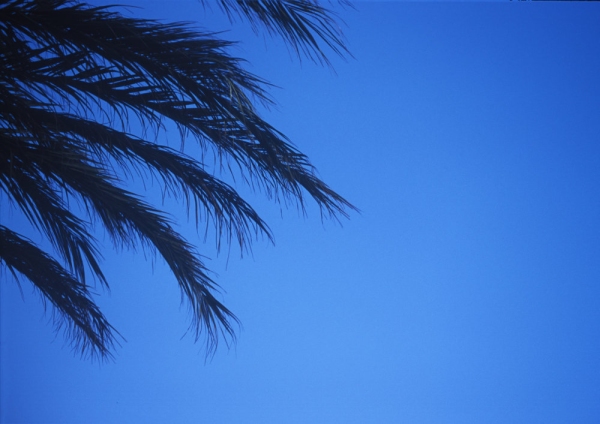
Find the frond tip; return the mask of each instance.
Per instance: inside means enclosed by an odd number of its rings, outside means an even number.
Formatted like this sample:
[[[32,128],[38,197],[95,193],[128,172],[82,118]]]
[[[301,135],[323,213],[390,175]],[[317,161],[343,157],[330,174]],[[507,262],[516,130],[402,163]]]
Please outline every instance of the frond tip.
[[[98,356],[104,359],[113,357],[111,351],[116,342],[115,336],[119,334],[108,322],[97,306],[90,298],[90,293],[87,286],[81,283],[69,273],[55,260],[36,246],[29,240],[22,237],[5,227],[0,225],[0,260],[17,279],[20,274],[25,277],[34,284],[44,298],[52,303],[59,315],[55,321],[59,329],[64,326],[69,340],[73,341],[73,348],[79,350],[82,355]]]
[[[314,61],[319,63],[331,65],[324,48],[326,47],[340,57],[352,56],[345,44],[343,34],[335,15],[332,11],[324,7],[316,0],[220,0],[219,4],[231,20],[235,14],[247,18],[256,33],[263,27],[270,33],[282,37],[293,49],[299,57],[305,56]],[[350,6],[349,2],[340,0],[340,4]]]

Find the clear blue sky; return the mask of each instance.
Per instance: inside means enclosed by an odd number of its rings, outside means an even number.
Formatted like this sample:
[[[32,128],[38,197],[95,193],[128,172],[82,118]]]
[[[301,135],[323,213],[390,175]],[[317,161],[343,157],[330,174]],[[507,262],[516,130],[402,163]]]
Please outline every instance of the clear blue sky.
[[[127,339],[111,364],[97,365],[74,357],[61,336],[55,336],[36,294],[24,283],[24,301],[14,283],[1,282],[1,423],[233,423],[600,423],[600,64],[600,5],[584,3],[448,3],[358,2],[356,11],[341,11],[354,60],[334,60],[336,73],[292,58],[280,42],[256,36],[240,23],[225,37],[244,42],[232,52],[248,59],[250,70],[282,88],[271,91],[279,106],[263,115],[310,157],[324,180],[363,210],[341,225],[321,221],[314,206],[305,219],[293,209],[282,211],[259,196],[250,197],[275,232],[276,246],[260,240],[242,260],[236,250],[216,256],[212,245],[201,246],[226,293],[222,298],[244,323],[237,346],[230,351],[221,348],[208,364],[190,336],[181,338],[189,322],[176,282],[160,259],[151,264],[143,254],[106,252],[104,263],[113,292],[97,298],[108,318]],[[195,0],[140,2],[146,9],[131,12],[136,16],[176,20],[194,20],[212,29],[230,28],[219,13],[206,14]],[[190,225],[181,227],[189,239],[202,243]]]

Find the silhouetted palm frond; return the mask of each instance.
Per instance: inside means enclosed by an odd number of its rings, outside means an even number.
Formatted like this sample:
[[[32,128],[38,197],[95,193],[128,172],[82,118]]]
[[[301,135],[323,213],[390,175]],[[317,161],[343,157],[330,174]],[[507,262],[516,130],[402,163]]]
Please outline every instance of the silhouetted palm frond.
[[[17,279],[20,274],[33,282],[45,298],[49,300],[62,316],[55,320],[59,327],[64,324],[68,325],[67,332],[75,348],[80,349],[83,354],[90,353],[109,357],[115,341],[113,332],[115,331],[91,299],[88,287],[70,274],[55,260],[36,246],[29,240],[21,237],[16,233],[5,227],[0,225],[0,256],[4,264]]]
[[[256,32],[263,28],[272,34],[282,36],[299,56],[305,55],[311,59],[326,64],[330,63],[326,53],[321,46],[321,42],[335,53],[343,57],[350,54],[343,40],[342,32],[332,11],[321,5],[318,0],[219,0],[219,4],[231,19],[235,14],[240,15],[249,20]],[[339,3],[350,6],[348,1],[341,0]]]
[[[86,271],[107,286],[99,261],[99,252],[91,231],[93,222],[101,223],[116,245],[134,246],[140,243],[158,252],[171,269],[193,312],[192,328],[197,339],[205,332],[209,355],[220,340],[234,338],[235,316],[212,294],[219,288],[209,276],[196,249],[174,230],[169,218],[136,194],[123,188],[123,176],[151,174],[169,194],[183,196],[187,207],[195,210],[196,222],[213,223],[219,240],[236,241],[243,250],[258,233],[272,237],[268,226],[236,190],[213,175],[199,160],[148,138],[153,132],[157,137],[168,122],[176,125],[183,141],[190,135],[205,151],[210,150],[224,161],[235,164],[246,180],[262,188],[276,200],[295,199],[302,207],[307,192],[328,216],[346,216],[351,205],[316,177],[307,157],[294,148],[284,136],[259,117],[252,102],[271,102],[264,89],[266,82],[242,69],[242,61],[226,54],[229,43],[180,23],[164,24],[156,21],[127,18],[107,7],[94,7],[69,0],[0,0],[0,188],[37,229],[46,235],[65,266],[5,225],[1,227],[0,261],[14,274],[27,277],[54,306],[67,323],[74,342],[83,352],[107,356],[115,341],[113,330],[91,299],[86,284]],[[333,21],[326,10],[309,1],[282,2],[286,13],[272,2],[240,2],[241,11],[253,10],[265,25],[281,27],[293,46],[320,52],[314,38],[323,40],[338,53],[345,49],[331,28]],[[129,128],[141,125],[141,134],[133,135]],[[79,213],[71,207],[71,201],[81,206]]]

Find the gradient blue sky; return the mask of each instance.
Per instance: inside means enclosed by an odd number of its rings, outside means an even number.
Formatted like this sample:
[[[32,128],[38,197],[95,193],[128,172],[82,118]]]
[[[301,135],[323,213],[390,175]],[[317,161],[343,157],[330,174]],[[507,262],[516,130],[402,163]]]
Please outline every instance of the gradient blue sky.
[[[206,365],[199,345],[183,335],[189,322],[176,282],[160,259],[152,262],[142,254],[106,252],[104,263],[113,292],[98,297],[104,312],[128,341],[117,350],[116,362],[100,365],[74,358],[61,335],[56,337],[37,297],[25,282],[23,299],[15,283],[1,281],[1,423],[10,423],[416,423],[596,423],[600,421],[600,143],[600,5],[583,3],[451,3],[357,2],[357,11],[342,10],[348,44],[356,59],[334,61],[336,73],[292,57],[281,42],[257,36],[239,23],[225,37],[243,42],[232,52],[248,59],[250,70],[282,88],[271,91],[279,105],[263,115],[312,159],[323,179],[363,210],[342,225],[321,221],[313,204],[306,219],[292,209],[284,211],[257,195],[250,198],[275,232],[276,246],[260,240],[242,260],[236,250],[216,256],[212,245],[201,246],[226,293],[222,299],[244,322],[239,341],[233,350],[221,349]],[[195,0],[126,2],[144,6],[134,16],[178,20],[194,20],[211,29],[229,29],[222,15],[205,13]],[[181,226],[190,240],[202,242],[191,226]]]

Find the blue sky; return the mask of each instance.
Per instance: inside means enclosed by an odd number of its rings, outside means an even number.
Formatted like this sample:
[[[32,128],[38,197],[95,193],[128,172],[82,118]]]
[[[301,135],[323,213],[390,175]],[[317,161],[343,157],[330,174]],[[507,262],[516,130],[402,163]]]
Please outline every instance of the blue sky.
[[[306,219],[294,209],[282,210],[257,194],[249,197],[274,230],[275,246],[259,240],[242,260],[236,248],[217,256],[212,245],[203,245],[192,226],[182,223],[182,230],[211,259],[208,263],[226,292],[222,298],[244,323],[235,348],[221,348],[209,364],[190,336],[182,337],[189,323],[175,280],[160,260],[152,261],[142,253],[106,251],[104,263],[112,291],[97,298],[107,316],[128,341],[116,352],[116,362],[100,365],[75,358],[60,335],[55,336],[37,296],[24,282],[22,299],[15,283],[1,282],[1,423],[98,423],[161,422],[262,423],[596,423],[600,418],[600,225],[600,119],[600,5],[583,3],[357,2],[355,10],[340,10],[353,60],[334,60],[335,72],[292,57],[280,41],[255,36],[251,30],[238,22],[225,37],[243,42],[233,52],[249,60],[249,69],[280,87],[271,91],[279,106],[262,114],[313,160],[321,177],[363,211],[340,224],[320,221],[317,207],[309,206]],[[194,20],[214,30],[231,28],[221,15],[207,13],[193,0],[149,1],[133,15],[170,20]]]

